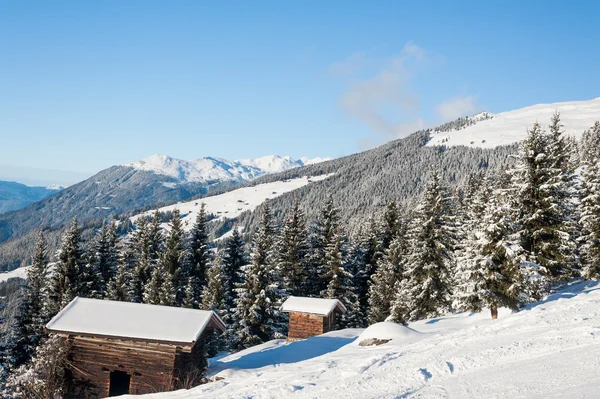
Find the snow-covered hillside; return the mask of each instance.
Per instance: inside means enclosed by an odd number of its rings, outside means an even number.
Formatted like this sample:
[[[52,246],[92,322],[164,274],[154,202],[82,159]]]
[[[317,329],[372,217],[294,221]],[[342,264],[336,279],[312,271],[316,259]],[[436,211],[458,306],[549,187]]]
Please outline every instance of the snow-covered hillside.
[[[451,146],[460,145],[476,147],[492,148],[501,145],[511,144],[523,140],[527,134],[527,130],[537,121],[544,126],[548,125],[553,114],[559,111],[566,134],[578,137],[600,119],[600,97],[589,101],[566,102],[547,104],[539,104],[512,111],[496,114],[490,119],[491,114],[480,117],[476,123],[460,130],[445,132],[434,133],[428,145],[442,145]]]
[[[328,333],[308,340],[286,343],[282,340],[275,340],[220,359],[213,359],[209,376],[223,379],[188,390],[143,396],[149,399],[231,398],[538,398],[597,398],[600,391],[600,282],[577,283],[516,314],[502,310],[498,320],[491,320],[488,313],[476,314],[461,314],[417,322],[410,325],[414,331],[404,328],[369,328],[364,336],[385,335],[392,341],[379,346],[358,346],[363,330],[351,329]]]
[[[176,207],[180,211],[185,229],[190,230],[194,223],[201,203],[205,203],[207,212],[213,214],[219,218],[235,218],[245,211],[251,211],[268,199],[271,199],[304,186],[313,182],[324,180],[332,175],[325,175],[299,178],[269,183],[261,184],[254,186],[241,188],[218,195],[212,196],[197,200],[180,203],[159,208],[160,212],[173,211]],[[131,218],[134,223],[141,215],[151,216],[155,211],[149,211]],[[168,228],[165,222],[161,227]]]
[[[2,281],[6,281],[11,278],[19,278],[26,279],[27,277],[27,271],[29,267],[25,267],[21,267],[16,269],[9,272],[0,273],[0,282]]]
[[[284,171],[289,169],[327,160],[327,158],[323,158],[295,160],[288,156],[283,157],[274,155],[253,159],[245,159],[234,161],[229,161],[224,159],[207,157],[189,161],[156,154],[142,160],[124,165],[139,170],[147,171],[174,178],[180,183],[189,183],[194,182],[209,183],[217,181],[246,182],[266,174]]]

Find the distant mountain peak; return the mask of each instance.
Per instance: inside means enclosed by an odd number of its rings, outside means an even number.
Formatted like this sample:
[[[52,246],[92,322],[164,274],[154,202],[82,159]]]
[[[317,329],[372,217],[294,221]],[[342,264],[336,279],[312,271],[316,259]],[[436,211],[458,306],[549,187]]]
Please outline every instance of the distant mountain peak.
[[[325,161],[331,158],[319,158],[309,159],[304,157],[299,160],[295,160],[289,156],[269,155],[258,158],[244,159],[232,161],[220,158],[210,157],[205,157],[192,160],[183,160],[164,155],[155,154],[141,160],[123,165],[135,169],[154,173],[172,178],[179,184],[202,182],[223,181],[241,182],[249,181],[266,174],[282,172],[293,168]]]

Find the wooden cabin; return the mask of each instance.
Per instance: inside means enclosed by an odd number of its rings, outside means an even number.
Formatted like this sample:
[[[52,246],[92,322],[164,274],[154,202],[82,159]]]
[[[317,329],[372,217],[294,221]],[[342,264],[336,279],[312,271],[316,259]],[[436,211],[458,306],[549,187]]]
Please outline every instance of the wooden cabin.
[[[201,371],[207,367],[203,346],[205,338],[214,331],[225,331],[225,326],[221,319],[211,311],[83,298],[78,297],[71,302],[45,326],[49,334],[57,334],[70,342],[70,376],[77,387],[84,387],[85,398],[100,398],[125,394],[140,394],[164,391],[177,386],[178,380],[189,376],[190,370]]]
[[[338,299],[328,299],[290,296],[281,306],[281,311],[289,313],[289,323],[288,340],[294,340],[305,339],[309,337],[319,335],[330,331],[335,330],[337,317],[346,311],[345,307]]]

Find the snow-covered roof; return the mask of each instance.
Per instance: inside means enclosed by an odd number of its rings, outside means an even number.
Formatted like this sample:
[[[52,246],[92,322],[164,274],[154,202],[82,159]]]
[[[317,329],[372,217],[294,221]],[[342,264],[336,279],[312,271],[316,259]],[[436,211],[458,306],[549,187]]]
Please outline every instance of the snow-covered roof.
[[[76,297],[46,325],[47,331],[124,338],[142,339],[152,341],[179,343],[194,343],[209,324],[220,330],[225,330],[224,322],[213,312],[201,310],[134,303],[84,298]]]
[[[336,308],[342,312],[346,311],[345,307],[339,300],[335,299],[312,298],[308,297],[300,297],[290,296],[282,305],[280,309],[283,312],[296,312],[323,315],[328,315]]]

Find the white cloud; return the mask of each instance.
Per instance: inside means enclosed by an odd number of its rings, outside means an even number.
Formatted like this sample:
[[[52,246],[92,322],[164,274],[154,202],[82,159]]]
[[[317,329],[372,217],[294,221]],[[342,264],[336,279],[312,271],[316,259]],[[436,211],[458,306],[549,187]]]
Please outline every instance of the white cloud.
[[[436,108],[436,112],[443,122],[454,120],[460,117],[471,116],[478,112],[483,110],[482,106],[478,105],[474,96],[469,96],[465,97],[454,97],[440,104]]]
[[[428,52],[409,41],[404,47],[400,54],[384,63],[377,73],[370,77],[363,80],[353,81],[340,99],[341,106],[348,114],[364,123],[388,138],[395,138],[406,134],[408,126],[421,125],[423,121],[418,117],[419,111],[419,96],[410,89],[413,65],[422,63],[427,57]],[[348,72],[355,71],[358,60],[364,63],[366,57],[355,55],[363,53],[357,53],[344,61],[331,65],[336,72]],[[389,111],[398,118],[388,118]],[[388,111],[385,115],[383,109]]]

